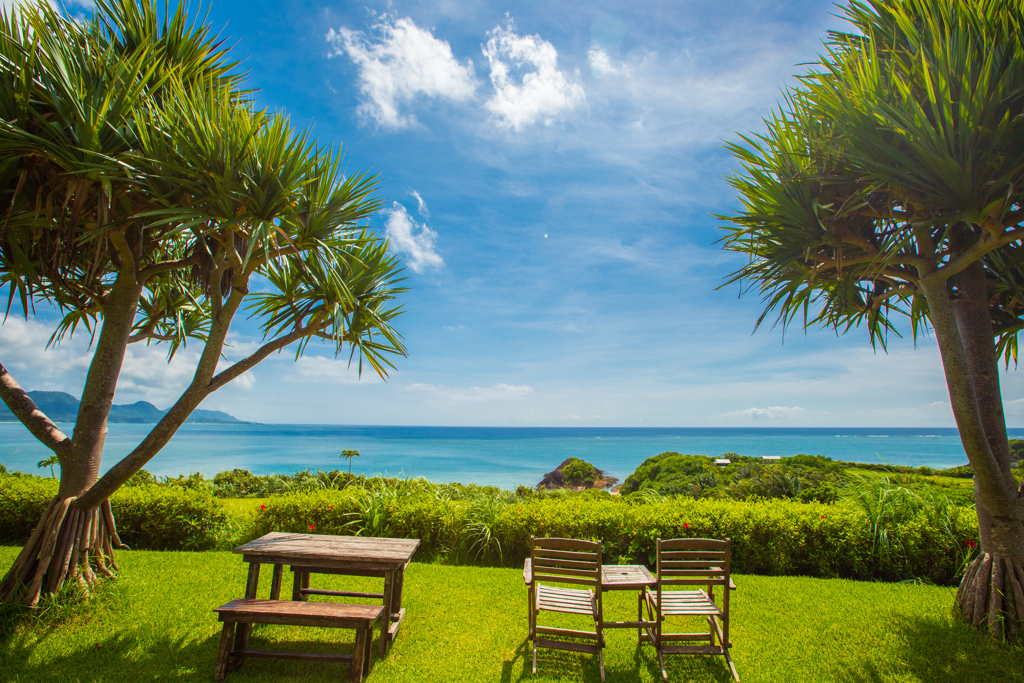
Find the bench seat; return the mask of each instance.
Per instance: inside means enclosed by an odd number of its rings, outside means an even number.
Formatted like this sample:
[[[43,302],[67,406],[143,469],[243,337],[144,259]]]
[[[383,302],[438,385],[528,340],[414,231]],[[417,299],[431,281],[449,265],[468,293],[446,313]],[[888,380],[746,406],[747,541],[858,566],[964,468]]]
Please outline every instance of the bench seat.
[[[223,681],[229,671],[240,667],[246,657],[261,657],[321,661],[351,661],[350,671],[352,683],[359,683],[364,675],[368,674],[373,627],[381,622],[384,609],[379,605],[360,605],[272,600],[237,599],[215,609],[224,624],[215,673],[215,680]],[[248,649],[248,636],[252,624],[271,624],[355,629],[356,633],[354,654],[321,654],[252,650]]]

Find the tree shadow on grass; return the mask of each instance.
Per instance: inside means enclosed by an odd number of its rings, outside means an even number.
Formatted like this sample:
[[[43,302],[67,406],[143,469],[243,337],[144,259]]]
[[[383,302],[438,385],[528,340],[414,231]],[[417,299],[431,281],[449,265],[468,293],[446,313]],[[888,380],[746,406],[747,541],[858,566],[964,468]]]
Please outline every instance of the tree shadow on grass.
[[[96,643],[94,647],[87,647],[41,661],[33,661],[33,650],[38,638],[37,632],[30,640],[23,638],[10,638],[0,646],[0,681],[93,681],[107,683],[126,681],[147,681],[171,679],[177,681],[206,683],[213,678],[220,632],[199,640],[180,641],[169,638],[163,641],[147,638],[144,643],[132,635],[118,635]],[[348,663],[330,663],[251,658],[245,661],[243,667],[229,674],[228,681],[297,681],[348,680]],[[325,642],[321,640],[291,640],[261,639],[257,627],[250,644],[251,648],[305,652],[324,652],[351,654],[353,647],[351,642]],[[371,676],[378,660],[377,644],[375,639],[371,663]]]
[[[893,646],[887,654],[891,658],[883,663],[866,656],[841,668],[836,674],[836,679],[842,683],[879,683],[893,679],[894,668],[902,674],[902,678],[930,683],[973,683],[979,681],[1024,682],[1024,647],[997,642],[989,636],[962,623],[934,617],[913,617],[901,619],[893,628]]]

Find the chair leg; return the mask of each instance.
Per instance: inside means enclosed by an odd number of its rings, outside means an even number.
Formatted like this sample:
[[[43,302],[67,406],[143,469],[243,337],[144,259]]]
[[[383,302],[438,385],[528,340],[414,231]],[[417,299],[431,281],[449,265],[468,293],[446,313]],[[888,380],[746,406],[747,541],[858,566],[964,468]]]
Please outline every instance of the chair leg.
[[[659,644],[657,649],[657,653],[662,676],[664,681],[668,681],[668,676],[663,653]]]
[[[219,682],[224,680],[227,674],[230,655],[231,646],[234,636],[235,622],[224,622],[221,639],[219,647],[215,669],[214,680]]]
[[[606,680],[605,677],[605,672],[603,654],[603,650],[598,651],[599,658],[599,662],[600,676],[602,683]]]
[[[733,678],[738,683],[739,683],[740,679],[738,673],[729,653],[728,648],[724,648],[724,655]]]
[[[533,654],[532,671],[533,675],[537,673],[537,646],[535,640],[533,643]]]

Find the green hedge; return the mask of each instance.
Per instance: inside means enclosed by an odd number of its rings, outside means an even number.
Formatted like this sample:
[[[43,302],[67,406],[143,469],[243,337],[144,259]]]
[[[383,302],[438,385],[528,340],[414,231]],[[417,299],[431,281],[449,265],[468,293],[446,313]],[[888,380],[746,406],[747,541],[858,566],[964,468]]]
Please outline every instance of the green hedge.
[[[640,495],[619,498],[597,491],[520,496],[512,492],[430,485],[425,482],[381,480],[339,490],[301,491],[272,497],[247,517],[244,528],[234,528],[219,503],[208,490],[149,484],[121,488],[111,499],[121,538],[132,547],[143,549],[187,549],[228,548],[271,531],[420,538],[418,559],[517,567],[528,553],[530,536],[556,536],[601,540],[607,563],[652,563],[656,538],[731,537],[734,542],[734,566],[737,572],[882,580],[920,579],[947,585],[955,583],[977,540],[977,523],[973,507],[955,505],[945,498],[916,497],[902,489],[879,489],[879,495],[829,505],[784,499],[745,501]],[[37,477],[0,476],[0,541],[23,543],[56,490],[57,482]]]
[[[894,524],[878,526],[877,532],[865,513],[850,503],[828,505],[779,499],[755,501],[680,498],[631,503],[605,495],[578,495],[485,505],[472,502],[443,500],[423,493],[388,500],[377,517],[367,516],[371,495],[358,489],[346,492],[297,493],[271,498],[255,515],[242,537],[250,540],[271,531],[379,535],[422,539],[418,558],[517,566],[529,554],[529,536],[571,537],[602,541],[607,563],[652,563],[656,538],[687,537],[733,538],[735,571],[746,573],[886,580],[918,579],[948,585],[955,583],[972,551],[968,543],[977,539],[977,522],[972,508],[952,506],[927,507]],[[367,528],[367,519],[381,520],[375,531]]]
[[[134,548],[157,550],[200,550],[211,549],[231,542],[231,534],[235,531],[223,509],[210,492],[187,489],[182,487],[144,484],[124,487],[112,495],[111,504],[121,541]],[[58,484],[56,480],[30,476],[0,476],[0,542],[21,544],[27,540],[49,502],[57,494]]]

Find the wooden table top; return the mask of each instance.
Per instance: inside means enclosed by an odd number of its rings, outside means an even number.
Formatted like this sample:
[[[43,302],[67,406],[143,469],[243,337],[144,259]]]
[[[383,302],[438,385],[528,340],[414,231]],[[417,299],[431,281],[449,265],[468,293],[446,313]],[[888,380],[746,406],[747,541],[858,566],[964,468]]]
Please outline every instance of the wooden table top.
[[[644,565],[602,565],[601,571],[602,585],[602,590],[625,590],[634,589],[638,590],[646,586],[656,586],[656,579]],[[528,584],[532,579],[532,558],[526,558],[524,565],[524,579]]]
[[[644,565],[602,565],[602,589],[607,590],[614,590],[639,589],[645,586],[652,586],[656,584],[656,579]]]
[[[272,532],[260,538],[235,548],[233,552],[243,554],[245,561],[280,564],[335,566],[377,566],[393,568],[403,565],[409,561],[420,543],[420,539],[401,539]]]

